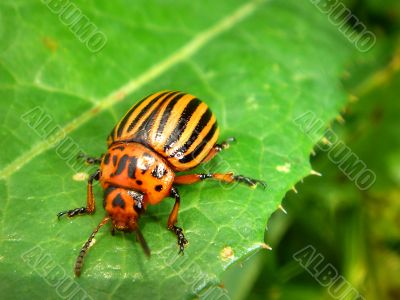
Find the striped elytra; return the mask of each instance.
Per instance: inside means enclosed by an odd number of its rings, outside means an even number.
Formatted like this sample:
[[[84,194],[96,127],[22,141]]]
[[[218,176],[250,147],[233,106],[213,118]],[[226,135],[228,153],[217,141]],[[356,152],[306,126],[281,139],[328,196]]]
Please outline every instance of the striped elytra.
[[[136,142],[142,144],[151,149],[168,161],[175,171],[182,171],[192,169],[201,163],[215,145],[218,139],[219,131],[215,115],[211,111],[206,104],[191,94],[175,91],[162,91],[150,95],[144,98],[132,106],[111,132],[108,138],[108,143],[109,147],[117,143],[124,142]]]

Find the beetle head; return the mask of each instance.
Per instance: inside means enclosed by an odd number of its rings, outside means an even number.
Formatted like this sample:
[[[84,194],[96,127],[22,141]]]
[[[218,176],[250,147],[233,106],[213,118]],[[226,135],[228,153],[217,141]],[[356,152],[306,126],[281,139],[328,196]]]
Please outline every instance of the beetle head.
[[[150,251],[138,227],[138,220],[141,214],[144,210],[144,196],[142,193],[132,190],[124,188],[112,186],[108,186],[104,192],[104,200],[103,204],[106,211],[111,218],[113,231],[115,230],[127,232],[134,232],[138,241],[139,241],[146,254],[149,255]]]

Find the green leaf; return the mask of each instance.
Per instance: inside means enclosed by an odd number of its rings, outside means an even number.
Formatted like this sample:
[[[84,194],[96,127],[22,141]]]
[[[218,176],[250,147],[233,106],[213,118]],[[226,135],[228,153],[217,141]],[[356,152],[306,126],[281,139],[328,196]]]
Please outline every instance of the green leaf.
[[[230,265],[251,255],[264,247],[264,234],[268,218],[278,207],[285,194],[302,178],[310,174],[309,155],[321,132],[314,132],[309,139],[292,120],[311,110],[325,125],[336,116],[345,99],[339,79],[352,52],[352,46],[316,7],[309,3],[266,1],[193,2],[179,1],[143,1],[133,4],[123,1],[70,2],[66,1],[5,1],[0,3],[0,112],[1,116],[0,199],[1,228],[0,245],[0,287],[5,298],[52,298],[66,296],[78,298],[84,295],[97,299],[130,297],[153,298],[177,298],[197,296],[218,295],[225,292],[216,287],[224,270]],[[238,142],[207,165],[199,167],[197,171],[233,171],[266,181],[270,187],[266,190],[208,182],[180,188],[182,203],[179,220],[189,242],[183,257],[178,256],[175,236],[166,230],[166,221],[174,201],[168,198],[157,206],[149,208],[140,225],[152,251],[152,257],[147,260],[132,234],[111,236],[107,227],[101,230],[87,256],[81,278],[74,279],[73,265],[80,248],[103,217],[101,188],[96,184],[97,211],[95,215],[57,221],[56,212],[85,205],[86,181],[79,181],[78,173],[90,173],[95,171],[74,161],[78,150],[98,156],[106,150],[105,139],[111,129],[128,108],[144,95],[163,89],[176,89],[190,92],[207,102],[218,117],[222,139],[235,135]],[[78,16],[86,16],[107,39],[104,48],[94,54],[66,22],[66,15],[55,12],[54,2],[79,7]]]

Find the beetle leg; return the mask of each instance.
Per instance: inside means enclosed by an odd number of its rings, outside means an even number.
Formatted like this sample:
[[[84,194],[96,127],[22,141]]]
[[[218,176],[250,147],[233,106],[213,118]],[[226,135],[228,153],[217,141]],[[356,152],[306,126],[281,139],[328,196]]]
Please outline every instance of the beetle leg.
[[[251,187],[255,188],[258,184],[265,189],[267,185],[264,181],[259,180],[246,177],[242,175],[235,175],[231,173],[222,174],[218,173],[212,174],[191,174],[183,175],[175,177],[174,184],[191,184],[207,179],[213,179],[227,183],[235,183],[233,182],[243,183]]]
[[[87,191],[87,206],[64,211],[58,213],[57,216],[59,218],[64,215],[67,214],[68,217],[73,217],[77,215],[88,214],[93,214],[95,210],[95,201],[93,193],[93,187],[92,189],[93,180],[99,180],[100,174],[100,170],[97,170],[95,173],[90,176],[88,180]]]
[[[77,157],[79,159],[83,158],[87,164],[91,165],[92,164],[100,164],[102,159],[102,156],[99,158],[89,156],[82,152],[80,152]]]
[[[208,162],[220,152],[223,150],[228,149],[231,143],[236,142],[236,140],[234,137],[230,137],[221,143],[214,146],[209,153],[202,162],[203,163]]]
[[[176,235],[178,239],[179,250],[179,254],[184,252],[184,248],[185,246],[188,242],[184,236],[182,228],[175,226],[177,222],[178,213],[180,204],[180,196],[177,189],[174,187],[172,187],[171,192],[171,197],[175,197],[175,203],[173,208],[169,216],[167,226],[169,230],[173,231]]]

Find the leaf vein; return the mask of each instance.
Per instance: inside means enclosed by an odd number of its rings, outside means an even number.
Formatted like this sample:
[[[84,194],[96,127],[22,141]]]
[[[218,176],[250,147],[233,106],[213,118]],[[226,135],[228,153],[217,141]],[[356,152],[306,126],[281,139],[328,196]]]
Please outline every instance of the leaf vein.
[[[32,148],[16,159],[0,171],[0,179],[9,177],[34,158],[52,147],[64,138],[64,133],[67,135],[91,119],[96,115],[124,99],[128,94],[132,93],[163,74],[174,66],[186,60],[196,53],[208,43],[215,38],[233,27],[238,23],[253,13],[259,5],[267,0],[254,0],[241,6],[232,13],[221,20],[214,25],[196,35],[196,36],[181,48],[150,68],[139,76],[112,92],[102,101],[100,101],[90,109],[86,111],[66,125],[60,131],[49,137],[55,143],[51,144],[45,139],[38,143]]]

